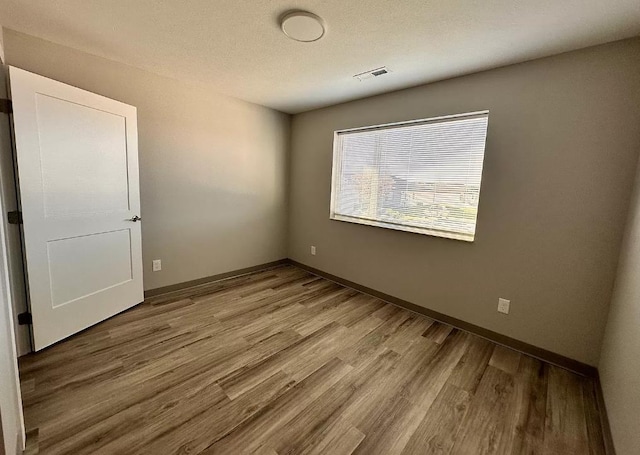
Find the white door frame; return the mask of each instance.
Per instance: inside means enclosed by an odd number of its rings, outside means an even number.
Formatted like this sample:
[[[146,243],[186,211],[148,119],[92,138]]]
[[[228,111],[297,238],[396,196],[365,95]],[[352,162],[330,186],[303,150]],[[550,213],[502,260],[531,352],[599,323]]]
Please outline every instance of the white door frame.
[[[5,447],[2,448],[7,454],[20,453],[24,450],[26,441],[17,356],[14,319],[14,308],[11,290],[12,286],[9,276],[6,222],[6,212],[2,197],[0,199],[0,411],[0,417]],[[0,144],[0,153],[11,153],[11,150],[2,150],[6,145]],[[8,119],[1,119],[5,123],[8,128]]]
[[[26,285],[26,272],[23,257],[23,242],[21,225],[8,224],[5,217],[4,222],[6,236],[9,272],[10,279],[14,322],[18,321],[18,315],[29,311],[28,302],[28,295]],[[4,212],[20,211],[19,194],[15,161],[15,150],[9,118],[1,118],[0,123],[0,194],[4,207]],[[32,351],[31,325],[15,325],[17,356],[22,356]],[[7,81],[8,67],[4,66],[0,68],[0,93],[4,99],[8,94]]]
[[[7,214],[0,199],[0,209],[2,220],[0,224],[0,396],[1,420],[6,453],[11,454],[15,452],[16,445],[20,451],[24,450],[26,441],[17,356],[13,318],[13,310],[8,269],[8,261],[6,243],[6,232],[3,225]]]

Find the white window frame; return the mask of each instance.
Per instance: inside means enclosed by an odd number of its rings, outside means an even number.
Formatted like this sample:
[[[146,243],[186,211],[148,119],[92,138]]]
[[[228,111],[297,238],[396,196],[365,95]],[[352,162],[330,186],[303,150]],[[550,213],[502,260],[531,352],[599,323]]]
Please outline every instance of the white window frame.
[[[359,131],[370,131],[380,129],[389,129],[419,124],[439,123],[459,119],[479,117],[489,116],[489,110],[479,111],[421,119],[344,129],[334,131],[332,171],[330,206],[330,219],[364,225],[415,233],[432,236],[469,242],[474,242],[477,229],[477,213],[474,223],[475,228],[473,235],[409,225],[359,217],[352,217],[335,213],[336,201],[340,185],[341,167],[341,154],[338,148],[339,135]],[[483,168],[486,154],[486,137],[483,155]],[[482,185],[482,173],[481,171],[480,186],[480,192]]]

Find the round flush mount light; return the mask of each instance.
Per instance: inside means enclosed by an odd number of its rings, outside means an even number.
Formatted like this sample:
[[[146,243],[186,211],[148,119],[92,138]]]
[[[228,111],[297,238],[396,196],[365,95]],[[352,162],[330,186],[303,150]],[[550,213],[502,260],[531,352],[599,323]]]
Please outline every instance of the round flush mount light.
[[[285,35],[294,40],[302,42],[311,42],[316,41],[324,35],[325,29],[322,19],[316,15],[312,13],[304,11],[294,11],[284,15],[281,20],[281,29]]]

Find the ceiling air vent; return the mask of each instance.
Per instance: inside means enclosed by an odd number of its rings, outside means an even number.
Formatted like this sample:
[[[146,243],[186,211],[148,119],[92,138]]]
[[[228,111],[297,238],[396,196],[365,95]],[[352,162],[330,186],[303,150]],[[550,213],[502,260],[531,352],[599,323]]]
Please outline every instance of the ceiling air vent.
[[[369,79],[382,76],[389,73],[391,71],[386,67],[381,67],[379,68],[373,69],[365,72],[354,75],[353,77],[359,80],[359,81],[363,81]]]

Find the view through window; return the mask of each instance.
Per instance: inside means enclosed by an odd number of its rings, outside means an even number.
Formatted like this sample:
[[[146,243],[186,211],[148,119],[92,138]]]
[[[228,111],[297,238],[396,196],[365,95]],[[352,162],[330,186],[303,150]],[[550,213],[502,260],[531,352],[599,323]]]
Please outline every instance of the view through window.
[[[469,241],[474,241],[488,120],[488,111],[339,131],[335,132],[331,212],[332,219]]]

